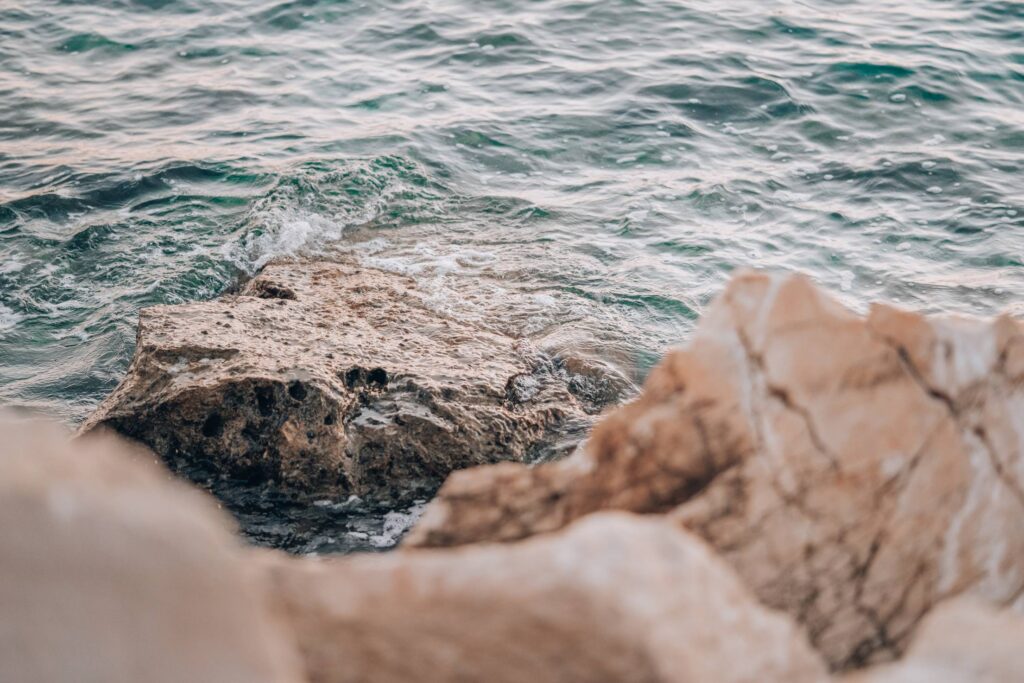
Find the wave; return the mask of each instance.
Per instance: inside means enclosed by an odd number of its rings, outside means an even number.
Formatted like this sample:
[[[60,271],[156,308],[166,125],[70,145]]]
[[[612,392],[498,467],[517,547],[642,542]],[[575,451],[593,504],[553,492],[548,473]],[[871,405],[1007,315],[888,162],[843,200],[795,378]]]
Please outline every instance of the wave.
[[[397,156],[383,156],[366,159],[333,162],[318,160],[291,167],[278,180],[272,189],[255,200],[245,220],[247,230],[237,243],[224,245],[221,253],[251,274],[275,258],[324,255],[337,245],[350,229],[361,227],[391,228],[432,219],[442,220],[445,203],[452,198],[444,187],[429,179],[424,170],[412,160]]]

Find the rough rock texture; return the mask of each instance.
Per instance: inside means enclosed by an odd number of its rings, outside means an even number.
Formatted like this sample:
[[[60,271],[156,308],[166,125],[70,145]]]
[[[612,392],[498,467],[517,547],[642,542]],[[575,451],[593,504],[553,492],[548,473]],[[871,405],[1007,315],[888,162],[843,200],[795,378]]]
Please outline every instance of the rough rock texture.
[[[22,683],[80,682],[93,683],[207,681],[247,683],[303,681],[299,659],[284,630],[269,609],[264,579],[243,561],[243,551],[226,530],[223,517],[206,497],[172,480],[167,472],[154,465],[152,452],[134,451],[110,437],[69,445],[66,436],[39,424],[14,425],[0,420],[0,680]]]
[[[411,278],[345,263],[301,263],[272,264],[237,294],[206,302],[148,308],[140,313],[137,350],[126,379],[83,426],[84,431],[103,424],[144,442],[174,465],[203,467],[255,482],[273,481],[304,492],[322,491],[408,500],[436,489],[452,469],[498,461],[527,459],[550,429],[585,416],[561,372],[516,341],[443,316],[425,305]]]
[[[896,657],[924,613],[940,599],[966,591],[1004,605],[1019,599],[1024,589],[1024,333],[1019,323],[1003,316],[990,322],[926,317],[878,305],[862,318],[815,289],[805,278],[744,273],[736,277],[706,315],[688,348],[670,352],[652,373],[639,400],[609,415],[595,430],[586,450],[564,461],[532,468],[504,464],[454,473],[407,540],[407,545],[449,545],[488,540],[509,540],[556,529],[593,510],[615,508],[643,512],[669,512],[721,552],[766,604],[786,610],[805,626],[812,642],[836,669]]]
[[[927,616],[917,630],[908,652],[899,663],[875,667],[843,679],[843,683],[1019,683],[1024,677],[1024,618],[1016,612],[1000,610],[966,599],[958,599],[940,605]]]
[[[825,667],[793,623],[761,606],[730,570],[700,540],[667,522],[608,512],[583,520],[561,534],[513,544],[434,551],[407,551],[337,560],[272,560],[271,571],[284,612],[292,621],[313,682],[372,681],[379,683],[414,681],[562,682],[700,682],[824,681]]]

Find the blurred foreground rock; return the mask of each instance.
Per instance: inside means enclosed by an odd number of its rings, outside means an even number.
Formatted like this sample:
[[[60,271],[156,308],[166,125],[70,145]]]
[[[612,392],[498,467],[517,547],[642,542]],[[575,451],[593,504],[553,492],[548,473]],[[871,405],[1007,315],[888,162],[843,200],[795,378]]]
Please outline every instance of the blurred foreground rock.
[[[424,303],[411,278],[345,263],[304,262],[269,265],[237,295],[226,295],[213,301],[147,308],[140,313],[136,354],[124,381],[84,424],[83,432],[103,424],[147,444],[176,468],[200,467],[256,483],[271,481],[302,492],[323,492],[410,501],[435,490],[452,469],[504,460],[525,461],[563,423],[585,417],[564,374],[516,341],[439,314]]]
[[[733,566],[764,603],[785,610],[804,625],[813,644],[835,669],[852,668],[899,655],[922,616],[942,598],[966,592],[1000,605],[1017,600],[1024,588],[1024,336],[1019,322],[1003,317],[987,322],[949,318],[928,318],[876,305],[866,318],[851,312],[800,277],[778,277],[749,273],[737,276],[703,318],[688,347],[669,352],[649,378],[639,400],[610,414],[594,431],[587,449],[566,460],[533,468],[504,464],[453,473],[406,542],[410,546],[446,546],[485,541],[509,541],[561,528],[581,516],[605,508],[671,514],[675,520],[701,535]]]
[[[1024,633],[1024,532],[1024,329],[1008,317],[989,322],[923,317],[879,305],[858,317],[798,277],[738,275],[708,312],[687,348],[670,352],[651,374],[641,398],[604,418],[585,448],[566,460],[534,467],[505,463],[453,473],[404,548],[390,554],[320,560],[240,548],[210,499],[170,477],[150,451],[93,431],[107,423],[156,445],[166,459],[317,491],[321,487],[395,495],[429,486],[450,468],[490,459],[524,459],[549,431],[582,411],[558,373],[523,359],[507,340],[431,318],[393,276],[337,264],[271,267],[240,295],[205,304],[154,309],[143,315],[134,369],[73,443],[36,425],[0,425],[0,681],[317,681],[544,681],[761,682],[825,681],[828,667],[845,672],[908,653],[904,660],[852,673],[843,683],[1020,680]],[[412,348],[407,374],[374,364],[385,346],[395,359]]]
[[[143,449],[132,449],[109,436],[72,444],[56,428],[38,423],[7,424],[0,415],[0,680],[15,683],[104,683],[204,681],[223,683],[290,683],[304,680],[286,632],[269,611],[264,581],[226,529],[225,520],[207,497],[171,479],[169,474],[152,463],[154,456]]]
[[[404,683],[410,681],[564,682],[568,681],[716,683],[779,681],[789,683],[826,680],[825,667],[799,630],[786,617],[763,608],[728,568],[699,539],[666,522],[609,512],[583,520],[562,533],[521,543],[435,551],[407,551],[329,561],[272,559],[270,569],[283,610],[293,624],[312,680],[322,683],[365,681]]]
[[[841,683],[1018,683],[1024,679],[1024,616],[1007,610],[999,610],[962,598],[940,605],[923,620],[903,660],[895,664],[879,666],[843,679]]]

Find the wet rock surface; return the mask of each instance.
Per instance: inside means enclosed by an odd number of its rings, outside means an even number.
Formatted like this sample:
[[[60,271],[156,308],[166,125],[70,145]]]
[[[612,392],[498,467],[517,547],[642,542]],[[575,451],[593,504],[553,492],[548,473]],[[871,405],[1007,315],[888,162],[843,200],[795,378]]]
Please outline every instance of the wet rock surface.
[[[825,667],[807,643],[804,635],[783,615],[765,609],[701,540],[667,522],[608,512],[585,519],[561,533],[516,544],[433,551],[399,551],[385,555],[316,560],[279,557],[267,560],[282,612],[293,625],[311,680],[326,683],[349,681],[484,681],[699,682],[784,681],[795,683],[826,680]]]
[[[505,460],[524,461],[540,458],[563,430],[580,432],[589,424],[586,402],[576,398],[569,373],[522,342],[443,315],[426,305],[411,278],[350,263],[301,262],[270,265],[237,293],[213,301],[145,309],[140,314],[137,351],[125,380],[83,426],[83,432],[103,424],[147,444],[180,471],[200,470],[249,484],[271,483],[285,490],[408,503],[434,491],[452,469]]]
[[[906,646],[918,622],[931,607],[949,596],[968,593],[1005,606],[1018,600],[1024,588],[1024,334],[1019,323],[1006,317],[987,322],[948,318],[928,318],[878,305],[865,318],[849,311],[802,278],[746,273],[736,277],[705,316],[687,348],[670,352],[650,376],[639,400],[610,414],[595,429],[586,449],[563,461],[531,468],[505,464],[457,472],[450,478],[406,541],[411,546],[442,546],[494,540],[509,541],[556,529],[601,508],[666,514],[706,539],[734,568],[765,604],[785,610],[797,619],[833,668],[846,669],[896,657]]]
[[[250,543],[298,554],[339,554],[386,551],[394,546],[422,512],[426,499],[419,499],[409,503],[394,504],[363,499],[352,495],[327,495],[321,492],[306,493],[284,489],[270,481],[258,484],[224,476],[207,467],[185,466],[177,472],[216,497],[238,522],[240,535]]]
[[[305,680],[287,629],[272,614],[263,577],[230,532],[227,520],[208,497],[175,480],[156,464],[154,454],[107,435],[73,443],[56,427],[34,423],[14,424],[0,419],[0,680],[23,683],[66,681],[125,682],[219,681],[226,683],[295,683]]]

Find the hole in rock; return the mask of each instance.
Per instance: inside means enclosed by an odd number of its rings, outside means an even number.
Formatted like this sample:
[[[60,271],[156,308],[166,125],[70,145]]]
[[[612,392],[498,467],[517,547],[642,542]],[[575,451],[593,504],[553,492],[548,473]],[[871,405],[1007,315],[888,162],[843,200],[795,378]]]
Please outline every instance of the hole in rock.
[[[345,377],[344,375],[346,386],[349,388],[353,388],[362,381],[363,370],[358,367],[354,367],[345,372]]]
[[[266,299],[295,300],[297,299],[295,292],[287,287],[269,282],[261,281],[254,288],[254,293],[257,297]]]
[[[305,399],[307,395],[306,387],[300,381],[292,381],[288,387],[288,392],[291,397],[297,401],[301,401]]]
[[[202,432],[204,436],[211,438],[219,437],[223,433],[224,423],[220,414],[215,412],[209,415],[202,427]]]
[[[382,368],[374,368],[368,372],[368,380],[371,385],[381,386],[382,387],[387,385],[388,381],[388,376],[386,371]]]
[[[266,417],[271,415],[273,411],[275,403],[274,393],[272,387],[257,387],[255,390],[257,405],[260,415]]]

